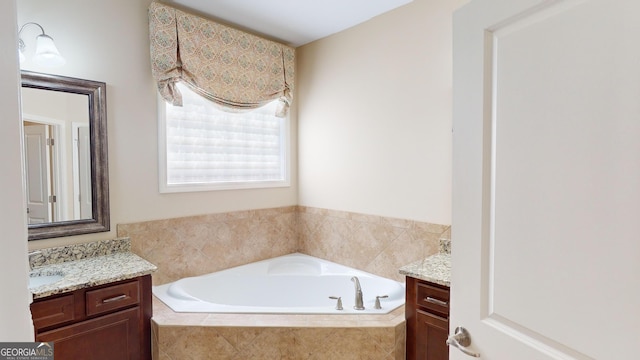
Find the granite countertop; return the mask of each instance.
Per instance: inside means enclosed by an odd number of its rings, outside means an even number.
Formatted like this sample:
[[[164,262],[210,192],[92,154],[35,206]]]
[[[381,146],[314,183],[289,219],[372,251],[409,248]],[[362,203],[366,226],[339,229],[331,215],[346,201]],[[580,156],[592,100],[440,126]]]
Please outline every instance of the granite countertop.
[[[103,254],[90,256],[80,255],[74,259],[68,258],[60,262],[45,262],[41,265],[34,266],[29,276],[56,275],[61,275],[62,279],[52,283],[28,288],[35,299],[57,294],[69,292],[80,289],[128,279],[150,274],[155,271],[157,267],[133,253],[119,248],[116,252],[107,251]],[[55,256],[59,256],[60,251],[54,251]],[[71,253],[68,248],[64,248],[67,253]],[[46,256],[51,256],[48,250]],[[77,249],[72,249],[77,253]]]
[[[433,255],[423,260],[417,261],[408,265],[404,266],[399,270],[400,274],[446,286],[450,286],[451,267],[450,254],[446,253],[438,253],[440,254]]]

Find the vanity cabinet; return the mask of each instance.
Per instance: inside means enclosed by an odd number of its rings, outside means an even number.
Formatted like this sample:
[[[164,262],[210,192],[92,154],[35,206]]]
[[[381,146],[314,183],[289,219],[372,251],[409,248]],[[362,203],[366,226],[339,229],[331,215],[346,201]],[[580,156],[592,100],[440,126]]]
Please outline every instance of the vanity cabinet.
[[[449,356],[448,349],[446,342],[449,330],[449,302],[450,292],[448,287],[407,276],[406,281],[406,295],[405,312],[407,331],[406,346],[407,360],[448,360]]]
[[[151,359],[151,325],[150,321],[152,313],[151,284],[151,275],[147,275],[136,278],[78,290],[68,293],[37,299],[31,304],[31,309],[35,332],[35,341],[54,342],[54,357],[61,360],[72,359],[113,360],[113,359],[146,360]]]

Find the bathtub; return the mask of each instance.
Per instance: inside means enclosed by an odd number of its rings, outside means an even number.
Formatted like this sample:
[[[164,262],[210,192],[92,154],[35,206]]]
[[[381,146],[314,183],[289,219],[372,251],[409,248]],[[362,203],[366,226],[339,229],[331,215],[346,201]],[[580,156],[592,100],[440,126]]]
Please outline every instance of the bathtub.
[[[331,314],[385,314],[403,305],[405,293],[404,284],[396,281],[303,254],[295,253],[200,276],[185,278],[171,283],[153,287],[153,294],[175,312],[244,313]],[[355,284],[350,280],[355,275],[359,280],[363,295],[364,310],[355,310]],[[337,300],[328,297],[341,297],[343,310],[336,310]],[[386,296],[380,299],[381,309],[374,309],[376,296]]]

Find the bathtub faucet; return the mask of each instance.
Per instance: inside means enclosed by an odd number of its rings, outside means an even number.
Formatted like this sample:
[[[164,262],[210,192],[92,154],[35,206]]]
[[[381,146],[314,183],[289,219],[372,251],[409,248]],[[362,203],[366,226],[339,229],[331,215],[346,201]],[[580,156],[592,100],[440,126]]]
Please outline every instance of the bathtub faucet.
[[[355,285],[355,302],[354,309],[357,310],[364,310],[365,308],[363,304],[363,295],[360,284],[359,279],[355,276],[351,277],[351,281],[353,281]]]

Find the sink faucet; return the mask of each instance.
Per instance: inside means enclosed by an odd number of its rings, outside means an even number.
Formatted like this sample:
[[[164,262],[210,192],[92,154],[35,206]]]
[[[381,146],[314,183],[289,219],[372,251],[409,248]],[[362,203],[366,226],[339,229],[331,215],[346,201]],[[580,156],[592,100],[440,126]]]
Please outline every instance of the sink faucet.
[[[364,310],[365,308],[363,304],[363,295],[360,284],[359,279],[355,276],[351,277],[351,281],[353,281],[355,285],[355,302],[354,309],[357,310]]]

